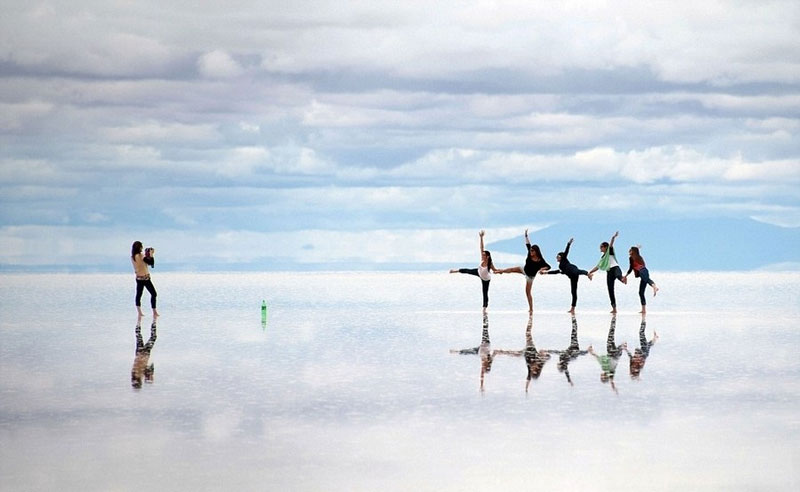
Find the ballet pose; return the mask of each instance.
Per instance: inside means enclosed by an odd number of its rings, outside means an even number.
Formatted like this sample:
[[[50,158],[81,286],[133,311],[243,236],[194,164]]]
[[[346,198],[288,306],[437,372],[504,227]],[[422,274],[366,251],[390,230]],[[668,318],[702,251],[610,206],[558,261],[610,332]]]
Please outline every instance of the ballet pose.
[[[642,314],[646,314],[646,300],[644,295],[647,285],[650,285],[653,289],[653,296],[655,296],[659,290],[654,281],[650,278],[649,273],[644,260],[639,251],[640,246],[632,246],[629,251],[629,268],[624,277],[623,276],[623,281],[627,281],[627,277],[633,269],[635,277],[640,278],[639,292],[639,296],[642,308],[640,312]]]
[[[570,279],[572,300],[571,308],[568,312],[574,315],[577,302],[577,289],[579,277],[581,275],[585,275],[592,279],[592,274],[591,274],[585,270],[582,270],[573,264],[569,262],[568,257],[569,250],[574,238],[570,238],[564,251],[557,254],[557,259],[559,268],[556,270],[550,270],[545,273],[550,274],[564,274]]]
[[[601,368],[601,374],[600,379],[602,383],[609,383],[614,393],[618,393],[614,380],[616,370],[618,363],[623,351],[627,351],[627,343],[617,346],[615,342],[615,336],[616,316],[612,316],[607,339],[607,355],[598,355],[590,345],[587,349],[588,353],[595,357],[600,364]]]
[[[580,350],[577,333],[577,321],[574,314],[571,319],[572,324],[572,328],[569,347],[562,351],[553,350],[548,352],[558,354],[559,358],[557,367],[559,371],[565,374],[567,382],[572,386],[574,385],[569,372],[569,363],[576,359],[580,356],[588,353],[588,350]]]
[[[615,232],[610,241],[601,243],[600,248],[602,255],[600,261],[593,269],[589,271],[589,274],[593,274],[599,269],[607,272],[607,284],[610,303],[612,308],[611,313],[616,315],[615,281],[619,280],[623,283],[627,283],[626,279],[622,274],[621,269],[615,256],[614,249],[614,242],[619,234],[619,231]]]
[[[494,358],[494,354],[491,350],[489,331],[488,315],[484,310],[483,317],[481,343],[478,347],[463,349],[451,349],[450,353],[465,355],[479,355],[481,364],[480,375],[480,391],[484,393],[484,384],[485,374],[491,371],[492,362]]]
[[[647,341],[645,333],[646,325],[646,319],[643,314],[639,332],[640,348],[636,348],[632,355],[625,346],[625,350],[629,358],[629,366],[631,378],[637,380],[640,378],[641,372],[650,353],[650,348],[656,343],[658,336],[654,330],[653,335],[653,340]]]
[[[482,283],[483,305],[483,309],[487,310],[489,299],[488,295],[492,272],[501,273],[493,264],[490,252],[484,249],[484,240],[485,230],[479,231],[479,243],[481,258],[478,268],[469,269],[465,268],[457,269],[451,269],[449,273],[460,273],[474,275],[479,277]]]
[[[526,395],[528,392],[531,381],[540,377],[544,366],[551,356],[549,352],[545,350],[536,350],[532,336],[532,330],[533,316],[529,314],[525,335],[526,335],[526,347],[522,350],[494,350],[492,355],[507,355],[517,357],[523,356],[526,362],[527,372],[525,387]]]
[[[529,307],[529,313],[533,313],[532,284],[537,273],[549,270],[551,266],[545,261],[538,245],[531,245],[528,235],[528,230],[526,229],[524,234],[527,253],[524,266],[518,266],[500,270],[497,273],[517,273],[525,275],[526,279],[526,284],[525,291]]]

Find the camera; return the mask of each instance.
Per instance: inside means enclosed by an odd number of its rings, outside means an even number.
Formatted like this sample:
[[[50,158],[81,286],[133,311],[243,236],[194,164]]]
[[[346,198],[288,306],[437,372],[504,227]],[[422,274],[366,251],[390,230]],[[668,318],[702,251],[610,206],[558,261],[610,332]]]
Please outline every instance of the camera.
[[[144,253],[145,253],[145,257],[149,257],[152,255],[153,249],[152,247],[147,247],[149,248],[145,248]]]

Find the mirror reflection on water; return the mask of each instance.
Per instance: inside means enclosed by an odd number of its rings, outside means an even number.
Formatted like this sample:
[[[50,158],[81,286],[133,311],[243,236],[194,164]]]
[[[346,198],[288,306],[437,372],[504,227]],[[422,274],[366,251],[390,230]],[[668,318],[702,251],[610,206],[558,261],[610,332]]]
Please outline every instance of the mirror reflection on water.
[[[584,286],[576,316],[567,315],[563,289],[534,284],[535,314],[529,315],[522,285],[502,277],[492,281],[492,302],[486,314],[481,309],[481,292],[443,273],[405,273],[315,273],[217,274],[161,273],[157,278],[160,318],[136,316],[131,276],[104,274],[4,274],[0,288],[0,484],[1,490],[229,490],[495,490],[515,486],[594,490],[720,490],[794,490],[800,483],[798,447],[800,428],[800,363],[794,351],[800,341],[800,274],[735,273],[659,274],[659,296],[648,304],[648,317],[639,316],[636,289],[618,289],[619,315],[609,315],[604,285]],[[267,300],[268,316],[260,317],[261,300]]]

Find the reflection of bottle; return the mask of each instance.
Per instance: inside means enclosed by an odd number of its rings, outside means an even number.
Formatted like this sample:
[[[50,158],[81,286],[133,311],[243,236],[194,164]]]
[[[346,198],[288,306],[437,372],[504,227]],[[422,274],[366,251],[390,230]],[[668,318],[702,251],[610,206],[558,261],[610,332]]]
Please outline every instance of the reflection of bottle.
[[[266,323],[267,315],[267,306],[265,300],[262,300],[261,311],[261,319],[262,323]]]

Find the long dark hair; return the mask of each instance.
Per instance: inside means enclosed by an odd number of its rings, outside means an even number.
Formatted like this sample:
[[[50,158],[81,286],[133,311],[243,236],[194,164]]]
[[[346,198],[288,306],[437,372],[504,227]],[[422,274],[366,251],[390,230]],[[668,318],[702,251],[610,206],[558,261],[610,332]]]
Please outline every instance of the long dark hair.
[[[644,261],[641,255],[640,256],[639,248],[635,246],[633,246],[629,249],[631,250],[631,255],[630,255],[633,260],[638,262],[644,264]]]
[[[134,241],[132,245],[132,249],[131,256],[133,259],[136,255],[141,253],[143,248],[143,245],[141,241]]]
[[[609,248],[609,244],[608,242],[605,242],[601,243],[601,246],[607,248],[607,249]],[[611,256],[615,256],[615,254],[613,246],[611,247],[610,248],[610,254]]]
[[[491,254],[488,250],[484,250],[485,255],[486,254],[488,259],[487,266],[488,269],[494,269],[493,263],[492,259]]]
[[[544,258],[541,252],[540,247],[536,244],[534,244],[530,246],[530,251],[534,251],[540,260],[543,260]]]

